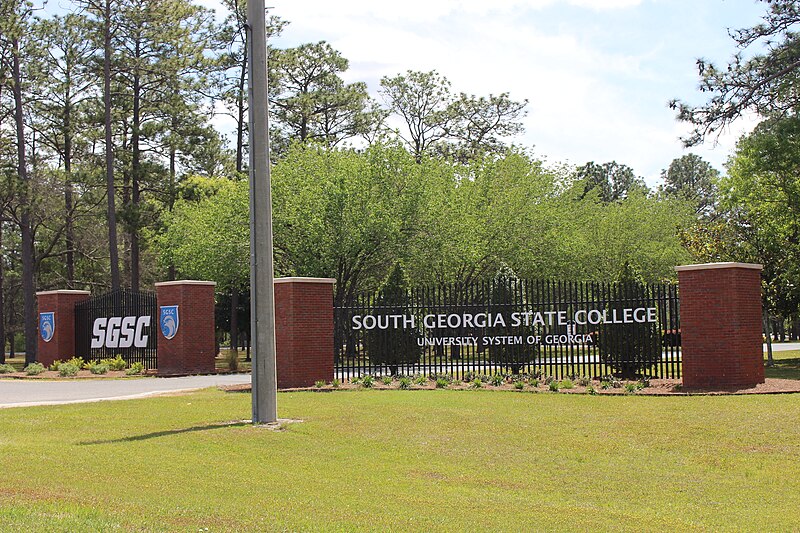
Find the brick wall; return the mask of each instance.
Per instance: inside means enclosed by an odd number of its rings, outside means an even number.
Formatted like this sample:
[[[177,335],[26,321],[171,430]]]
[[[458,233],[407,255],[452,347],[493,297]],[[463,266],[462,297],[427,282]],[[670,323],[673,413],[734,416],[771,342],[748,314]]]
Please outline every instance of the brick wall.
[[[703,265],[693,265],[677,267],[680,291],[680,316],[682,341],[683,385],[687,388],[746,388],[764,382],[760,265],[733,263],[715,263]]]
[[[54,312],[55,326],[53,337],[49,342],[45,342],[37,326],[38,349],[37,356],[37,361],[46,366],[51,365],[57,359],[64,360],[75,356],[75,319],[74,308],[76,304],[89,298],[90,292],[75,290],[57,290],[37,293],[38,313]]]
[[[216,355],[214,309],[214,282],[184,281],[155,283],[158,305],[157,312],[160,316],[160,307],[178,305],[179,320],[178,329],[173,339],[167,339],[161,331],[160,324],[156,325],[158,337],[158,375],[179,375],[215,372],[215,359]]]
[[[333,286],[334,280],[317,278],[283,278],[275,280],[276,358],[278,388],[309,387],[317,381],[331,382],[334,372],[333,333]]]

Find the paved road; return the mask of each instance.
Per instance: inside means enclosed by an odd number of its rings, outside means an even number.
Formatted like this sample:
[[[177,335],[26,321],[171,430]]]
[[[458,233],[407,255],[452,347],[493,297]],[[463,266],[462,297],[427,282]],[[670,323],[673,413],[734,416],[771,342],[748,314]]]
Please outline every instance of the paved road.
[[[795,350],[800,350],[800,343],[774,343],[772,346],[773,352]],[[764,352],[766,353],[768,345],[764,344]]]
[[[171,378],[151,378],[120,380],[103,380],[49,381],[27,380],[0,380],[0,408],[76,403],[138,398],[171,392],[193,390],[217,386],[250,383],[250,374],[194,376]]]

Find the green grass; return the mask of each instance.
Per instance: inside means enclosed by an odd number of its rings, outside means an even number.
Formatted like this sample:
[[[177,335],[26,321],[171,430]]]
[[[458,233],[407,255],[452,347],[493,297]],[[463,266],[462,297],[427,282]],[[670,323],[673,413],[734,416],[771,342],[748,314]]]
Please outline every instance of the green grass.
[[[0,531],[93,531],[114,529],[151,531],[392,530],[627,530],[723,531],[800,530],[800,395],[704,397],[605,397],[484,391],[372,391],[278,394],[280,417],[304,419],[277,432],[229,422],[250,416],[250,396],[209,390],[190,395],[105,403],[0,410]]]
[[[768,378],[776,378],[800,380],[800,350],[795,350],[791,351],[777,351],[773,352],[773,367],[765,367],[765,376]],[[766,354],[765,356],[765,366],[766,364]]]
[[[229,369],[227,358],[230,351],[228,348],[221,348],[217,358],[215,358],[215,369],[223,371],[228,371]],[[239,350],[238,355],[238,364],[239,366],[238,371],[250,371],[252,366],[251,362],[246,360],[246,350]]]

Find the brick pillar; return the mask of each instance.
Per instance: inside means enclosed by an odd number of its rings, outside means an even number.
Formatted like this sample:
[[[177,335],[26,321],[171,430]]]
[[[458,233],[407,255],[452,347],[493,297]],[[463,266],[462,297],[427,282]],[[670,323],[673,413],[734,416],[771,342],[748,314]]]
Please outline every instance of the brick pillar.
[[[44,365],[48,366],[58,359],[67,359],[76,355],[75,332],[75,316],[74,309],[76,304],[89,298],[91,292],[76,290],[56,290],[36,293],[37,299],[40,324],[42,314],[53,313],[54,325],[53,334],[48,342],[43,339],[41,327],[38,331],[38,344],[37,361]]]
[[[748,388],[764,382],[761,291],[761,265],[737,263],[714,263],[676,267],[679,279],[680,299],[680,317],[682,348],[683,385],[687,388]]]
[[[333,291],[334,279],[293,277],[276,279],[274,285],[276,317],[276,356],[278,388],[309,387],[317,381],[331,382],[334,375],[334,354]]]
[[[211,373],[215,372],[216,343],[215,345],[214,292],[216,282],[182,280],[155,284],[157,294],[158,342],[157,371],[159,375],[177,375]],[[173,320],[173,324],[178,326],[172,335],[169,328],[162,328],[163,318],[165,311],[171,316],[175,316],[174,306],[177,306],[177,320]],[[165,331],[173,336],[168,339],[165,335]]]

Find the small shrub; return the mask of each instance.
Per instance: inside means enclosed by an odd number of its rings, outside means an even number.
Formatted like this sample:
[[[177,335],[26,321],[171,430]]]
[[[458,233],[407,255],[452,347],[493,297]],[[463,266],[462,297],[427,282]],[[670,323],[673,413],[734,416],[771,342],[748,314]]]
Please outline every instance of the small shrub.
[[[586,389],[587,394],[592,395],[596,395],[597,393],[595,389],[592,385],[588,385]]]
[[[544,384],[549,386],[551,384],[555,381],[555,378],[551,376],[547,376],[544,380]]]
[[[132,364],[131,365],[126,371],[126,375],[138,375],[143,373],[144,371],[144,367],[142,363],[141,362],[137,362]]]
[[[438,377],[435,382],[437,388],[445,388],[450,384],[448,380],[442,377]]]
[[[601,379],[600,385],[601,389],[606,390],[610,388],[611,388],[611,382],[607,380],[603,379],[602,381]]]
[[[673,387],[673,391],[676,392],[681,392],[682,390],[682,384],[677,384]]]
[[[540,383],[539,379],[538,378],[534,378],[530,380],[529,383],[532,388],[538,388]]]
[[[502,386],[505,382],[505,378],[506,377],[501,374],[496,374],[492,376],[491,375],[490,381],[493,386],[498,387]]]
[[[560,383],[556,381],[551,381],[548,386],[550,391],[553,392],[558,392],[560,387]]]
[[[472,388],[482,388],[483,385],[483,381],[479,378],[476,377],[472,382],[471,384]]]
[[[411,379],[408,377],[404,376],[399,379],[399,388],[403,390],[408,390],[411,386]]]
[[[74,356],[66,361],[65,363],[68,364],[72,364],[76,366],[80,369],[88,369],[88,363],[84,361],[85,360],[81,357]]]
[[[361,377],[357,377],[350,378],[350,383],[356,385],[360,384],[361,380]]]
[[[589,385],[591,380],[587,377],[586,376],[582,376],[576,379],[578,380],[576,381],[577,385],[585,387]]]
[[[629,394],[634,394],[638,389],[636,384],[634,383],[630,383],[630,382],[625,384],[624,388],[626,393]]]
[[[374,384],[375,380],[374,377],[367,375],[369,376],[364,376],[361,381],[361,385],[365,388],[372,388]]]
[[[390,376],[384,376],[382,379],[382,383],[387,386],[391,384],[393,380],[394,379]]]
[[[72,377],[77,375],[80,368],[73,363],[65,362],[61,364],[60,363],[58,372],[60,376],[65,377]]]
[[[317,380],[316,382],[315,380],[315,387],[319,389],[325,386],[325,382],[321,380]]]
[[[453,383],[455,381],[452,375],[447,373],[437,373],[430,376],[431,380],[436,381],[442,379],[446,381],[448,385]]]
[[[560,388],[567,389],[572,389],[574,388],[574,384],[572,380],[568,378],[566,378],[560,382]]]
[[[0,364],[0,374],[14,373],[17,370],[10,364]]]
[[[30,376],[42,374],[45,370],[45,366],[40,363],[36,362],[28,365],[24,368],[25,373]]]
[[[91,373],[97,375],[101,375],[105,374],[109,371],[109,367],[106,364],[93,362],[89,365],[89,369]]]
[[[58,371],[60,367],[60,365],[64,363],[60,360],[56,360],[49,366],[49,370],[54,371]]]
[[[640,390],[646,388],[650,387],[650,378],[642,378],[637,384]]]
[[[524,388],[525,384],[523,381],[515,381],[514,384],[515,389],[517,390],[521,390]]]
[[[414,383],[421,386],[427,384],[428,380],[428,378],[424,375],[419,375],[414,377]]]
[[[107,365],[111,371],[118,371],[125,370],[127,364],[121,355],[117,354],[115,358],[107,358],[100,361],[102,363]]]
[[[341,383],[339,379],[337,378],[336,378],[332,380],[331,384],[332,388],[336,389],[340,387]]]

